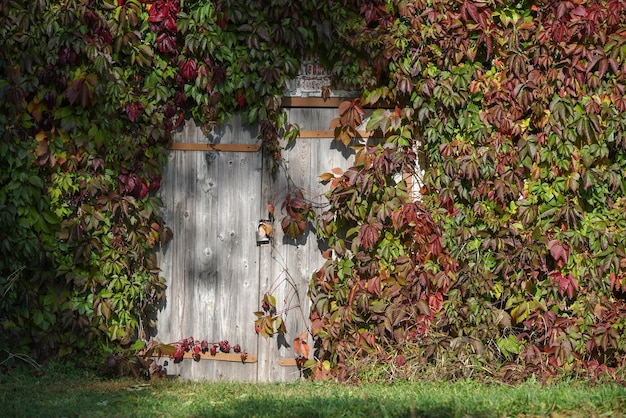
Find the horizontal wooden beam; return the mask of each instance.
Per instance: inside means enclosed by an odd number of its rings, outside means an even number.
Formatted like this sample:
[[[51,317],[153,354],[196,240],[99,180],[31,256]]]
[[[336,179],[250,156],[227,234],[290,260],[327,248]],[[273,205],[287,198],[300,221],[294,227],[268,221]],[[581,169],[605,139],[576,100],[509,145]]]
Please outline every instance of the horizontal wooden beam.
[[[335,138],[334,130],[301,130],[298,136],[302,138]],[[365,131],[357,131],[360,136],[364,138],[372,136],[372,133]]]
[[[257,356],[248,354],[244,361],[242,358],[242,353],[226,353],[218,352],[215,356],[211,356],[210,353],[200,353],[200,360],[226,361],[233,362],[254,363],[258,362],[257,361]],[[185,352],[183,358],[186,359],[192,359],[193,357],[191,352]],[[159,357],[157,356],[153,356],[154,358]],[[163,358],[164,356],[160,356]]]
[[[204,151],[215,152],[219,151],[224,152],[257,152],[262,148],[257,144],[219,144],[197,143],[186,143],[176,142],[171,144],[169,150],[198,151]]]
[[[344,101],[348,101],[356,99],[358,97],[331,97],[326,99],[319,97],[282,97],[282,106],[285,108],[338,108],[339,104]],[[388,108],[393,108],[397,105],[394,103],[390,103],[387,101],[381,100],[373,105],[366,104],[362,107],[367,108],[379,108],[383,107]]]
[[[319,97],[282,97],[282,106],[288,108],[294,108],[298,107],[309,108],[337,108],[342,101],[355,99],[353,98],[332,97],[326,99]]]
[[[294,358],[283,358],[279,359],[278,363],[280,366],[287,367],[297,366],[296,359]]]

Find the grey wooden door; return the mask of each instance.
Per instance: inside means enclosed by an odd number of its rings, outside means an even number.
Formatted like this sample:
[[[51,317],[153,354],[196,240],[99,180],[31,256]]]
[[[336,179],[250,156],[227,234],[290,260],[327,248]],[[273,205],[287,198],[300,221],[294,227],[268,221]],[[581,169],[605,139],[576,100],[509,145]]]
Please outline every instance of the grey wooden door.
[[[262,152],[172,150],[164,170],[160,194],[164,204],[164,217],[175,236],[159,255],[159,264],[167,283],[167,307],[159,314],[156,341],[169,343],[192,336],[196,339],[212,342],[228,340],[231,345],[238,344],[256,361],[248,363],[208,360],[194,361],[188,358],[178,364],[168,361],[168,373],[195,380],[288,381],[299,379],[300,373],[290,360],[294,357],[293,347],[278,344],[278,338],[264,339],[254,332],[254,311],[259,311],[263,293],[271,292],[276,298],[279,311],[283,311],[287,329],[286,342],[292,346],[293,337],[309,330],[307,290],[311,275],[323,262],[313,228],[309,229],[304,237],[295,241],[283,235],[280,226],[281,208],[289,182],[304,188],[307,197],[319,210],[323,210],[326,186],[319,181],[319,175],[335,167],[347,168],[353,158],[348,150],[338,149],[331,137],[299,138],[284,150],[284,168],[274,181],[265,170]],[[257,144],[258,127],[243,124],[237,115],[231,121],[214,129],[207,135],[191,120],[175,136],[174,141],[180,143]],[[331,119],[336,116],[336,108],[295,108],[288,110],[290,122],[299,124],[302,130],[327,130]],[[258,221],[267,217],[266,205],[269,200],[277,207],[272,244],[257,246],[255,237]]]
[[[164,205],[164,219],[173,231],[174,239],[161,251],[159,264],[167,283],[167,305],[158,318],[158,331],[156,338],[159,342],[170,343],[192,336],[196,339],[211,342],[228,340],[233,347],[236,343],[252,354],[256,352],[257,338],[250,323],[252,307],[258,303],[259,288],[258,271],[258,252],[254,237],[255,223],[259,215],[263,163],[261,152],[229,152],[171,150],[168,163],[163,173],[161,195]],[[189,358],[178,364],[169,361],[168,372],[192,379],[257,381],[256,365],[233,362],[204,361],[194,362]],[[174,141],[181,143],[252,144],[256,142],[256,128],[244,125],[235,117],[232,122],[220,126],[207,135],[192,121],[187,121],[183,129],[175,134]]]

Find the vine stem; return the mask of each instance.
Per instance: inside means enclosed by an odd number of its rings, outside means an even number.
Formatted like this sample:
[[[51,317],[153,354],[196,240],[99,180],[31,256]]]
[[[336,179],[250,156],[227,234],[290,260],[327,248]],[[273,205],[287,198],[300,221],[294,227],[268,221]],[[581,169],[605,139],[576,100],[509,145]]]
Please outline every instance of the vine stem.
[[[33,359],[30,356],[22,354],[15,354],[10,352],[6,349],[3,349],[8,355],[6,359],[1,362],[0,361],[0,366],[5,364],[13,358],[19,359],[20,360],[28,364],[34,369],[38,372],[41,372],[41,365],[40,365]]]

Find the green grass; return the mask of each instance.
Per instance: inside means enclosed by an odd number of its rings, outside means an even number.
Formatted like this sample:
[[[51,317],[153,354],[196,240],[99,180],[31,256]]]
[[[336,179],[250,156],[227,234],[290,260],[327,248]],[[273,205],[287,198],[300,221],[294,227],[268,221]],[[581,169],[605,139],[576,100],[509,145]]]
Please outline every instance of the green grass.
[[[591,385],[576,381],[562,382],[547,387],[533,381],[516,386],[481,384],[468,380],[453,382],[432,382],[350,385],[327,382],[303,382],[283,384],[263,384],[192,382],[166,380],[146,382],[129,379],[103,379],[87,372],[57,364],[47,366],[40,377],[26,369],[0,374],[0,417],[274,417],[551,417],[615,417],[626,416],[626,388],[615,384]]]

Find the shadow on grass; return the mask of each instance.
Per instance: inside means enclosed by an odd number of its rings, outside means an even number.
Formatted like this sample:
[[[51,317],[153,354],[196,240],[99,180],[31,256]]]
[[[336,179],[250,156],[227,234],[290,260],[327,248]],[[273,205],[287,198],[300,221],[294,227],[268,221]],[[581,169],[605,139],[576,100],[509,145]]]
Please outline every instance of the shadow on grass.
[[[226,396],[220,399],[216,396],[202,396],[192,395],[186,398],[185,393],[146,389],[142,390],[125,389],[114,391],[103,391],[75,390],[54,396],[49,393],[43,397],[31,392],[26,398],[30,398],[26,404],[10,403],[0,416],[7,417],[137,417],[214,417],[218,418],[237,417],[277,417],[281,418],[296,417],[394,417],[495,417],[479,405],[464,405],[461,399],[455,398],[439,401],[417,400],[413,403],[407,400],[396,402],[387,399],[379,400],[372,397],[344,396],[325,396],[305,395],[301,398],[287,398],[279,396],[241,395],[236,397]]]
[[[205,382],[163,381],[141,382],[131,379],[103,379],[77,372],[70,374],[50,371],[37,378],[30,373],[0,374],[0,417],[234,417],[444,417],[550,416],[554,412],[563,416],[623,416],[626,409],[626,388],[618,385],[599,385],[589,386],[584,382],[571,382],[549,387],[533,383],[512,387],[497,385],[482,385],[472,381],[350,385],[326,382],[259,384],[226,382],[214,383]]]
[[[221,405],[202,405],[192,411],[192,416],[200,416],[225,418],[230,417],[334,417],[436,417],[440,418],[457,417],[487,417],[496,416],[481,408],[471,409],[449,402],[416,403],[411,405],[406,402],[395,403],[391,401],[378,401],[370,399],[339,399],[330,397],[326,398],[295,399],[289,400],[270,398],[265,400],[259,399],[242,399],[235,404]]]

